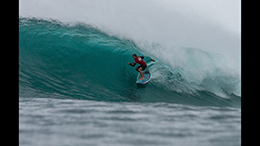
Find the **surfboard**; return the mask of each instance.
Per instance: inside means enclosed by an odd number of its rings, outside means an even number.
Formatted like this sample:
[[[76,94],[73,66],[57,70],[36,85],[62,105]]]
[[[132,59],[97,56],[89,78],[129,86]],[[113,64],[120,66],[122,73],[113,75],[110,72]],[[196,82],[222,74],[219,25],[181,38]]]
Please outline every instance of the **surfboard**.
[[[141,78],[140,73],[138,73],[137,78],[137,79],[136,83],[139,84],[144,84],[148,83],[152,76],[150,72],[145,72],[144,75],[144,79],[142,80],[138,80]]]

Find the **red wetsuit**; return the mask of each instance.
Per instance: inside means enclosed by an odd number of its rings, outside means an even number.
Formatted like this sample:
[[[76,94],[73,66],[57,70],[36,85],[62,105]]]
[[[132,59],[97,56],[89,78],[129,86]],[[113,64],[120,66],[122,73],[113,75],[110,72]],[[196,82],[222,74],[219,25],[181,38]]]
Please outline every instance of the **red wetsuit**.
[[[135,60],[134,65],[137,63],[141,65],[144,65],[145,67],[146,64],[139,55]]]
[[[141,65],[137,67],[138,70],[141,66],[143,71],[144,70],[145,70],[147,66],[145,62],[142,60],[144,57],[145,56],[138,56],[135,60],[134,64],[128,64],[131,65],[133,68],[137,63]]]

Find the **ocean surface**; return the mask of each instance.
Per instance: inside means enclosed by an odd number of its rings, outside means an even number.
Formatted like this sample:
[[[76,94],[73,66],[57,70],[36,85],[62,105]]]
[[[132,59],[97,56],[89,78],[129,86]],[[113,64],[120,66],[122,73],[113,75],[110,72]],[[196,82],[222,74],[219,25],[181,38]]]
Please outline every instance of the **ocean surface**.
[[[186,61],[182,62],[172,59],[179,64],[173,65],[163,58],[158,57],[152,50],[165,49],[159,44],[155,44],[146,46],[128,38],[120,37],[109,34],[99,28],[83,23],[68,24],[52,19],[20,17],[19,22],[19,146],[79,146],[83,145],[94,146],[106,145],[117,146],[163,145],[202,146],[234,146],[241,145],[241,84],[240,75],[220,67],[216,62],[221,62],[222,57],[217,54],[207,52],[199,49],[186,47],[180,48],[172,48],[167,54],[179,52]],[[149,83],[139,86],[135,83],[137,75],[135,69],[126,64],[133,61],[131,55],[135,54],[145,56],[144,61],[153,58],[156,62],[148,65],[149,70],[153,76]],[[210,66],[210,68],[203,68],[203,66]]]
[[[70,145],[77,146],[81,146],[85,145],[92,146],[106,145],[111,146],[122,146],[143,145],[147,146],[154,145],[163,145],[170,146],[174,145],[195,146],[232,146],[241,145],[241,110],[236,108],[226,107],[199,106],[185,105],[173,103],[159,102],[155,103],[133,102],[117,102],[97,101],[73,99],[59,99],[48,97],[45,98],[19,97],[19,146],[46,146],[53,145],[66,146]]]

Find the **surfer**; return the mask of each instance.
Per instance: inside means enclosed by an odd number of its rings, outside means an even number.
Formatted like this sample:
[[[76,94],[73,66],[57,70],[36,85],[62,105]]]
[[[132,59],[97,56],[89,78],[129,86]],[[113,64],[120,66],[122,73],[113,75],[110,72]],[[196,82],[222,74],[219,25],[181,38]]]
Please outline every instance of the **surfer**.
[[[130,64],[133,68],[136,64],[137,63],[141,65],[137,67],[136,70],[137,71],[140,73],[141,77],[139,80],[143,80],[144,78],[144,73],[142,71],[146,69],[147,65],[146,62],[143,61],[144,57],[145,56],[138,56],[135,54],[132,55],[132,56],[135,61],[132,65],[132,63],[128,63],[129,66]],[[151,59],[151,61],[155,62],[155,60]]]

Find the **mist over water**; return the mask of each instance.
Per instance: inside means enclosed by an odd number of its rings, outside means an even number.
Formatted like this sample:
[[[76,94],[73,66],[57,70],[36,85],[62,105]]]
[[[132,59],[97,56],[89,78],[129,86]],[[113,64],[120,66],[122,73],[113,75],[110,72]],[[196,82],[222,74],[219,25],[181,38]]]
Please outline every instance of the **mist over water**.
[[[154,43],[170,46],[198,48],[202,50],[216,52],[231,58],[240,63],[241,31],[241,1],[231,0],[227,1],[211,0],[212,1],[202,0],[196,1],[190,0],[186,1],[176,0],[163,0],[159,1],[153,0],[144,0],[140,1],[136,0],[127,0],[123,1],[119,0],[112,0],[108,1],[104,0],[99,0],[95,1],[91,0],[79,0],[75,1],[67,0],[55,0],[57,1],[45,0],[36,1],[30,0],[22,0],[19,4],[19,15],[25,17],[33,17],[49,19],[50,18],[69,23],[81,22],[98,27],[110,34],[111,34],[132,39],[136,41],[141,41],[149,44]]]

